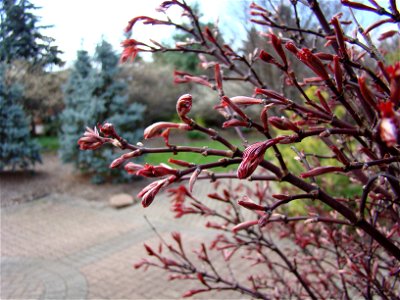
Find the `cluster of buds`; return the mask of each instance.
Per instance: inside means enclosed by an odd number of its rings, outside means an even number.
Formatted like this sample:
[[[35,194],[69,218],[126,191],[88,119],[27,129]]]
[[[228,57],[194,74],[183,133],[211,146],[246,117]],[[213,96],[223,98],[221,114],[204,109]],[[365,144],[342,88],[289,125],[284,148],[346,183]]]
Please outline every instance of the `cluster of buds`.
[[[96,127],[93,129],[87,127],[82,137],[78,140],[78,144],[81,150],[95,150],[103,146],[107,141],[107,139],[99,135],[99,133]]]

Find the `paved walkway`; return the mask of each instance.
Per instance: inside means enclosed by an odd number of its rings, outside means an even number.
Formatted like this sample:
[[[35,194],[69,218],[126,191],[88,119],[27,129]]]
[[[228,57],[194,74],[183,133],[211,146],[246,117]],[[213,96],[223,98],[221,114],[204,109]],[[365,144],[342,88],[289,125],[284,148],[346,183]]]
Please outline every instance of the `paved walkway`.
[[[199,287],[197,283],[178,281],[169,282],[165,273],[151,268],[146,272],[134,269],[132,265],[146,255],[143,246],[144,242],[154,245],[158,245],[158,239],[143,217],[144,213],[163,236],[169,239],[169,232],[180,231],[185,239],[193,244],[208,238],[208,231],[203,228],[204,221],[192,216],[176,221],[169,211],[169,200],[164,196],[158,197],[150,207],[145,209],[138,205],[118,210],[114,209],[103,203],[89,202],[83,199],[72,198],[67,195],[56,194],[28,203],[2,209],[1,214],[1,282],[0,299],[177,299],[185,291],[192,287]],[[224,294],[205,294],[196,298],[244,298],[239,294],[226,293]],[[204,184],[194,187],[203,194],[209,193],[210,184]]]

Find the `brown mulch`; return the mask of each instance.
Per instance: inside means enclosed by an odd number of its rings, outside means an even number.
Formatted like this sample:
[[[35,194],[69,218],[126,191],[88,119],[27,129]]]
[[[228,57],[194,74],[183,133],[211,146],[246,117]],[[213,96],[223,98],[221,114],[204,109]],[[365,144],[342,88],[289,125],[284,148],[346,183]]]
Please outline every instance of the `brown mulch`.
[[[92,201],[108,201],[110,196],[119,193],[127,193],[135,196],[147,183],[145,180],[138,180],[130,183],[118,184],[107,183],[99,185],[92,184],[89,176],[84,176],[73,170],[72,165],[66,165],[61,163],[56,153],[46,153],[42,155],[43,163],[35,166],[34,171],[0,172],[0,197],[1,207],[4,207],[34,200],[55,193],[61,193],[86,199]]]

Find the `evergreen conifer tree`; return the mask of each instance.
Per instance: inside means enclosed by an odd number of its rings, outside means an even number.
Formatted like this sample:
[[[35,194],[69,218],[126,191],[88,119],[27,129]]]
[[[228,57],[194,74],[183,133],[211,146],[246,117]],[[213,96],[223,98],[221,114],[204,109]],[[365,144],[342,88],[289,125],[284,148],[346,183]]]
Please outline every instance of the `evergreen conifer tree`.
[[[41,69],[48,65],[57,64],[63,64],[58,56],[60,52],[57,47],[52,45],[53,39],[42,35],[40,31],[43,27],[37,25],[38,19],[31,11],[38,8],[26,0],[2,0],[0,3],[0,66],[0,119],[1,123],[0,136],[0,169],[5,169],[9,168],[14,169],[17,167],[26,168],[30,165],[40,161],[39,147],[31,140],[29,126],[29,118],[27,118],[21,105],[24,98],[23,88],[14,81],[9,79],[8,72],[13,64],[17,61],[21,61],[28,62],[32,69]]]
[[[58,47],[52,44],[55,39],[42,35],[40,31],[47,27],[38,25],[39,18],[31,12],[39,8],[26,0],[1,0],[0,5],[0,60],[11,64],[15,60],[22,60],[29,61],[33,66],[60,65],[64,62],[58,56],[61,52]]]
[[[0,62],[0,148],[0,170],[21,168],[24,169],[36,162],[41,162],[38,145],[34,141],[30,139],[29,125],[29,121],[26,117],[22,107],[18,104],[18,100],[22,97],[22,88],[15,84],[8,84],[6,80],[6,64]]]
[[[64,90],[65,109],[61,117],[62,129],[60,136],[60,156],[64,162],[73,162],[76,168],[82,171],[93,175],[92,182],[101,183],[111,175],[118,181],[129,178],[120,172],[109,169],[106,163],[119,154],[113,153],[112,147],[106,147],[93,153],[79,151],[77,141],[85,127],[93,127],[92,120],[101,120],[113,123],[117,131],[124,134],[128,140],[136,140],[140,137],[141,129],[133,130],[131,128],[138,128],[141,122],[144,106],[136,103],[127,104],[126,84],[116,79],[119,71],[118,64],[118,56],[114,53],[110,44],[104,41],[97,47],[93,67],[86,51],[78,51],[78,57]]]

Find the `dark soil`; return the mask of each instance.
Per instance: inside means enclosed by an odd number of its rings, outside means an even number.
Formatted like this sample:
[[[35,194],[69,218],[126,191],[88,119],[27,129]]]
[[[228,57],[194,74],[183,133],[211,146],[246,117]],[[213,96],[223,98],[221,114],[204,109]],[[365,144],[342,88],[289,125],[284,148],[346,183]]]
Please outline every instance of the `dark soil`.
[[[34,171],[0,172],[0,193],[1,207],[13,205],[23,202],[31,201],[53,193],[63,193],[93,201],[108,201],[110,196],[119,193],[127,193],[135,196],[148,182],[145,180],[139,180],[123,184],[115,184],[107,183],[99,185],[92,184],[89,176],[84,176],[73,170],[72,165],[66,165],[61,163],[56,153],[46,153],[42,155],[43,163],[35,166]]]

